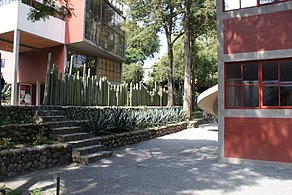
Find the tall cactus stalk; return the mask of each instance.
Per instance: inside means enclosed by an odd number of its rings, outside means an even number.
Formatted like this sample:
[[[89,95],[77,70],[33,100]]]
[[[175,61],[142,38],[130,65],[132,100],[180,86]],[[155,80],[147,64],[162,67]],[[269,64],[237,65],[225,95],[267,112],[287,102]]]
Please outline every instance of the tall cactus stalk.
[[[49,100],[50,83],[50,77],[51,61],[51,53],[48,54],[47,66],[46,79],[45,86],[44,95],[43,104],[46,105],[48,104]]]
[[[70,75],[72,75],[73,65],[73,57],[75,56],[71,55],[70,60],[69,74]]]

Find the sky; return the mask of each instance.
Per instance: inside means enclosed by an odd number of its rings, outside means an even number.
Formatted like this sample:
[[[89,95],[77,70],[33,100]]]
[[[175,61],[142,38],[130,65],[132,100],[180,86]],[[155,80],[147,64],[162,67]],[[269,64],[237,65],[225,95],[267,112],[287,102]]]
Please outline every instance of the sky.
[[[147,68],[152,66],[154,63],[158,61],[158,58],[161,58],[166,52],[167,54],[167,42],[165,36],[165,34],[159,33],[160,45],[161,45],[159,53],[156,53],[154,58],[150,59],[149,57],[144,63],[144,66],[143,67]]]

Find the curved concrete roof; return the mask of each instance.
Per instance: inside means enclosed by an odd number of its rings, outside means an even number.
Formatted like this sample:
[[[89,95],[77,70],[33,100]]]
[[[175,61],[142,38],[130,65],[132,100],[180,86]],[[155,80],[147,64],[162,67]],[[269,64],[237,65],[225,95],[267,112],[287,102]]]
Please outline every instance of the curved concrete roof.
[[[199,95],[197,100],[197,104],[199,108],[213,115],[217,115],[217,108],[215,111],[214,106],[217,101],[218,97],[218,84],[208,89]]]

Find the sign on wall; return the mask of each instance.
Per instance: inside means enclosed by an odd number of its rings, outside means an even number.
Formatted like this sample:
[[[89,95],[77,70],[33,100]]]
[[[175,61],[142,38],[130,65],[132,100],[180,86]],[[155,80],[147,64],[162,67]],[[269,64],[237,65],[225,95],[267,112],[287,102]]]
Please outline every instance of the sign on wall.
[[[31,105],[31,98],[32,94],[32,90],[31,88],[33,87],[29,84],[20,84],[19,97],[19,105]]]

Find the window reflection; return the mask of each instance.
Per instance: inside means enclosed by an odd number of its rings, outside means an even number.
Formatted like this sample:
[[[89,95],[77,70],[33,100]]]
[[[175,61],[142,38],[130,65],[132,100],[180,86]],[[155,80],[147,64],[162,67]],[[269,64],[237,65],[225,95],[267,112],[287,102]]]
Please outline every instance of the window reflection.
[[[80,52],[76,50],[70,49],[68,49],[68,52],[67,57],[68,55],[66,66],[66,72],[69,73],[70,64],[71,56],[73,56],[72,67],[72,74],[74,74],[78,72],[79,70],[80,76],[83,76],[84,66],[85,64],[85,74],[88,74],[88,70],[90,67],[90,71],[91,75],[96,75],[96,57],[91,55]]]
[[[123,18],[120,13],[113,8],[108,2],[99,0],[86,0],[86,9],[85,32],[85,38],[102,47],[107,50],[116,54],[122,57],[124,56],[124,33],[121,29],[121,25]]]

